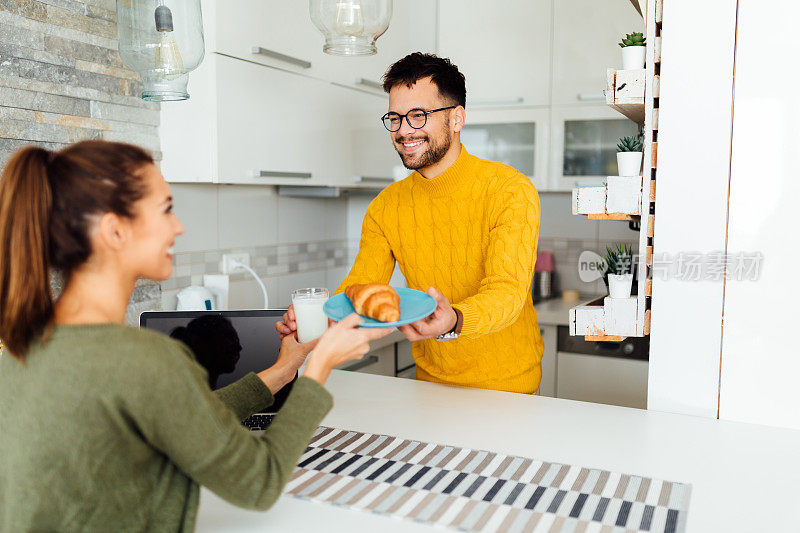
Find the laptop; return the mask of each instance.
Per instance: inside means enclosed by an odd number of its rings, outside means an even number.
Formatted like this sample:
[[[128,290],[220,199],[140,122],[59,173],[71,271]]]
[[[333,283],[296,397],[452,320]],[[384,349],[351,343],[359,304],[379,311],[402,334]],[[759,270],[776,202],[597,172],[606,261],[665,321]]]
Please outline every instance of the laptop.
[[[196,359],[208,372],[209,386],[214,390],[225,387],[252,372],[257,373],[275,364],[281,348],[281,341],[274,325],[282,319],[285,309],[269,309],[265,310],[198,311],[147,311],[140,314],[139,326],[159,331],[184,343],[192,350]],[[244,425],[252,430],[262,430],[269,426],[277,412],[285,401],[297,377],[275,394],[275,402],[266,412],[255,414],[243,421]]]

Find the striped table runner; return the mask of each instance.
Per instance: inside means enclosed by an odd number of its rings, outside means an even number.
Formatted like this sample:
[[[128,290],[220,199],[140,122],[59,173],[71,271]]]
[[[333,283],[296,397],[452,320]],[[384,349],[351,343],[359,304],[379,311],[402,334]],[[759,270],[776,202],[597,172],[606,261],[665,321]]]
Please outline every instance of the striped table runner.
[[[389,436],[324,427],[319,427],[286,488],[286,493],[301,498],[468,531],[505,532],[545,531],[592,532],[632,531],[679,532],[684,530],[691,485],[614,472],[548,462],[528,458],[410,440]]]

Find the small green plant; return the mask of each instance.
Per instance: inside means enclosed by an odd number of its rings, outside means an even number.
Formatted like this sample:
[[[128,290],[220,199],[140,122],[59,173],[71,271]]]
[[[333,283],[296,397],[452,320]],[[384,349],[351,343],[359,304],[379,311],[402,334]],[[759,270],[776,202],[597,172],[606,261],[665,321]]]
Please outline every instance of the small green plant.
[[[628,34],[623,38],[622,38],[620,43],[618,43],[621,48],[624,48],[630,46],[645,46],[645,41],[646,39],[641,32],[635,32]]]
[[[616,244],[613,248],[607,246],[604,261],[606,266],[605,270],[605,274],[627,274],[632,273],[633,265],[633,256],[631,246],[627,245]]]
[[[640,139],[636,136],[627,136],[619,139],[617,146],[619,152],[642,152],[642,143]]]

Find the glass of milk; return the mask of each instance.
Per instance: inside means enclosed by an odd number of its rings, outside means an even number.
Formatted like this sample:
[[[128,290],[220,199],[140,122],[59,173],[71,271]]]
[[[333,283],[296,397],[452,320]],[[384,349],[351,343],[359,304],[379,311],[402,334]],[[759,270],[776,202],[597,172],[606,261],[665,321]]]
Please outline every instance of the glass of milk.
[[[329,292],[327,288],[301,288],[292,291],[292,302],[296,318],[298,339],[300,343],[307,343],[321,336],[328,329],[328,319],[323,310],[323,306],[329,298]]]

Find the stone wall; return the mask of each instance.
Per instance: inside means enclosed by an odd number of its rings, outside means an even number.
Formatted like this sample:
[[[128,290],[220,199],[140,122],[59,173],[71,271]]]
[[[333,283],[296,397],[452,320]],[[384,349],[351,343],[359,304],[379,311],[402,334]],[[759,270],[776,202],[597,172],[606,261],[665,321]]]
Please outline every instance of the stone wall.
[[[157,161],[161,159],[158,131],[160,106],[140,100],[141,84],[139,75],[124,66],[117,51],[116,0],[0,0],[0,166],[4,165],[15,150],[31,143],[55,150],[82,139],[101,139],[134,143],[151,151]],[[134,294],[144,299],[135,302],[137,311],[143,307],[160,305],[159,287],[143,282]]]

